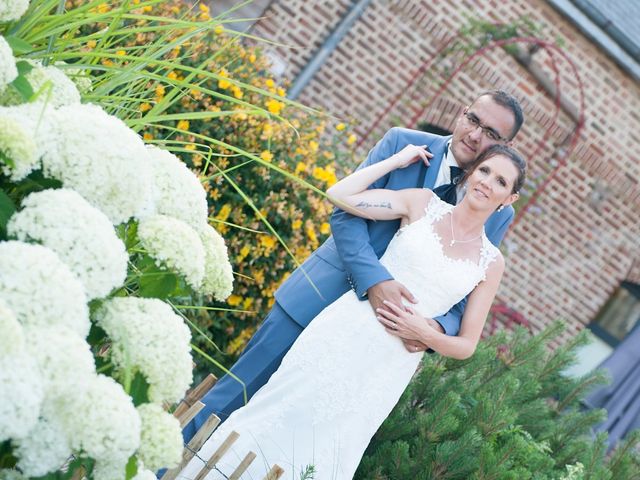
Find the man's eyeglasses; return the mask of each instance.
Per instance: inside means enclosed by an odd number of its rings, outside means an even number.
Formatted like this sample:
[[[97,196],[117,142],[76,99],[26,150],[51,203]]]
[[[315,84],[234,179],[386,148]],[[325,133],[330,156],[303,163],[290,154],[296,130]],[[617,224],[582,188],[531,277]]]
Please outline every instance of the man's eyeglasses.
[[[482,132],[489,140],[494,141],[502,141],[507,142],[508,140],[500,135],[496,130],[492,128],[482,124],[477,116],[471,112],[465,111],[464,115],[468,123],[474,128],[481,128]]]

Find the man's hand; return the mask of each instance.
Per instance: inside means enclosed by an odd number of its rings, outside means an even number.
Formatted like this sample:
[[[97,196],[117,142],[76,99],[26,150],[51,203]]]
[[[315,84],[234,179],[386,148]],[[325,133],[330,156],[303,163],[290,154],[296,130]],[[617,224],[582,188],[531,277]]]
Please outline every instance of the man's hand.
[[[386,300],[397,305],[403,305],[402,299],[403,297],[412,303],[417,303],[417,299],[413,296],[409,290],[404,287],[400,282],[393,280],[385,280],[371,287],[367,290],[369,303],[370,303],[374,311],[379,308],[389,309],[382,303]]]

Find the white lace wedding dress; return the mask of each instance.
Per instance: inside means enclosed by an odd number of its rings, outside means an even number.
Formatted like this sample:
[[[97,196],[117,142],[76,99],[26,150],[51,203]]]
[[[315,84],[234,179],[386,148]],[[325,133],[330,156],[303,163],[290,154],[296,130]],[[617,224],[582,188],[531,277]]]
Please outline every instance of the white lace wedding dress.
[[[372,436],[391,411],[408,384],[422,357],[422,353],[409,353],[398,338],[388,334],[377,320],[369,302],[358,300],[351,290],[322,311],[302,333],[267,384],[258,391],[246,406],[238,410],[219,428],[182,472],[178,478],[192,479],[232,430],[241,434],[233,447],[216,466],[228,477],[250,450],[258,455],[242,479],[262,480],[272,465],[277,464],[285,470],[284,478],[297,480],[307,465],[314,465],[316,480],[351,479]],[[390,243],[381,261],[396,279],[405,285],[420,301],[415,307],[425,318],[444,314],[484,279],[487,267],[497,255],[497,250],[483,234],[480,246],[469,256],[469,249],[459,244],[450,245],[450,214],[452,207],[433,195],[424,217],[400,229]],[[213,470],[206,479],[228,478]],[[461,251],[467,256],[459,257]]]

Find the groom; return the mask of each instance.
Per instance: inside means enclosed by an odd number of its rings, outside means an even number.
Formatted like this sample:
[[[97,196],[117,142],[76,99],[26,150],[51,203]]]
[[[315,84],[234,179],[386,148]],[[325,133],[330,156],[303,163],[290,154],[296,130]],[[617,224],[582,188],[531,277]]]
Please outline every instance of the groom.
[[[369,301],[373,308],[383,307],[383,299],[400,305],[403,297],[412,302],[414,298],[411,292],[393,278],[378,260],[399,227],[399,220],[371,222],[336,209],[331,218],[332,236],[307,259],[275,292],[275,304],[231,371],[245,383],[247,400],[268,380],[300,333],[319,312],[351,288],[362,301]],[[395,190],[418,187],[431,188],[443,199],[455,203],[464,194],[455,182],[462,170],[471,166],[478,155],[491,145],[510,142],[523,124],[522,110],[517,100],[506,92],[496,90],[484,93],[465,109],[458,119],[452,135],[445,137],[397,127],[389,130],[370,152],[361,167],[384,160],[409,144],[426,145],[433,155],[427,168],[422,161],[391,173],[377,181],[371,188],[390,188]],[[202,399],[206,406],[182,431],[187,442],[212,412],[224,420],[245,402],[243,385],[229,375],[225,375]],[[509,206],[491,215],[485,226],[486,235],[495,245],[499,244],[513,219],[514,210]],[[427,320],[433,328],[449,335],[457,335],[466,299],[442,316]],[[426,350],[427,346],[414,342],[404,342],[408,351]]]

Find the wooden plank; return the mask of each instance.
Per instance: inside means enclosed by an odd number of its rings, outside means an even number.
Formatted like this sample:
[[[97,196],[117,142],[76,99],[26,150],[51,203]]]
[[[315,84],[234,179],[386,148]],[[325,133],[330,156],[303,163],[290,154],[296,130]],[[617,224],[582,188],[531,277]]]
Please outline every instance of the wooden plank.
[[[239,438],[239,434],[233,430],[226,439],[218,449],[213,453],[209,459],[205,464],[194,480],[203,480],[204,478],[211,470],[222,457],[230,448],[235,441]]]
[[[199,385],[189,391],[185,397],[180,403],[174,412],[174,416],[180,418],[183,414],[206,394],[213,386],[217,382],[217,378],[213,374],[209,374]]]
[[[204,408],[205,404],[199,401],[192,405],[181,417],[177,417],[180,423],[180,428],[182,429]]]
[[[178,475],[187,465],[195,455],[199,451],[210,436],[220,423],[220,419],[213,413],[205,422],[202,426],[196,433],[183,451],[181,463],[178,466],[170,470],[166,471],[160,480],[174,480]]]
[[[241,475],[243,474],[256,457],[256,454],[253,452],[249,452],[245,457],[240,464],[228,478],[228,480],[239,480]]]
[[[284,471],[281,467],[276,464],[275,463],[265,478],[262,480],[276,480],[280,478],[284,473]]]

